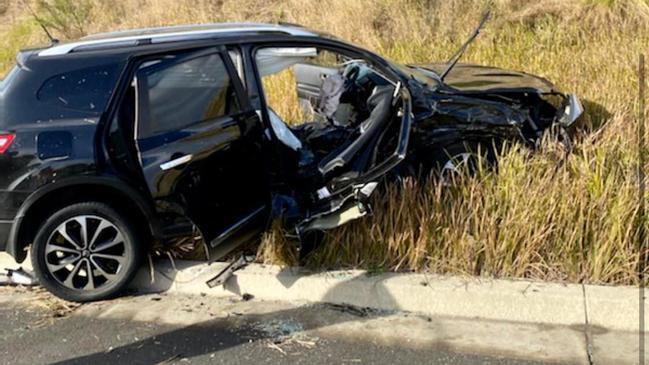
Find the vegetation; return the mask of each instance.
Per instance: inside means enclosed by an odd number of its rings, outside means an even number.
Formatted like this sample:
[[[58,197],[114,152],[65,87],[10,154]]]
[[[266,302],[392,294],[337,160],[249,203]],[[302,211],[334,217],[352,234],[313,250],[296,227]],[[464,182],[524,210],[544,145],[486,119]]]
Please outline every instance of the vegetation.
[[[543,76],[555,82],[560,89],[578,93],[585,102],[587,112],[582,121],[574,151],[566,157],[557,144],[547,140],[536,154],[516,146],[504,151],[497,172],[486,172],[464,180],[454,189],[412,181],[386,187],[374,203],[375,215],[328,233],[327,243],[307,260],[314,267],[356,267],[377,270],[427,270],[433,272],[505,277],[525,277],[563,281],[620,284],[637,284],[636,268],[640,259],[637,231],[641,224],[637,212],[637,101],[637,53],[649,51],[649,2],[645,0],[497,0],[493,1],[447,0],[274,0],[265,2],[249,0],[126,0],[118,2],[85,1],[82,11],[85,20],[79,24],[60,16],[76,34],[138,27],[221,21],[280,21],[298,23],[339,36],[398,61],[414,63],[447,59],[466,37],[489,2],[493,6],[494,18],[466,54],[463,61],[520,70]],[[41,31],[20,7],[20,2],[12,2],[2,16],[0,67],[6,70],[19,47],[45,41]],[[266,261],[290,264],[295,255],[282,240],[266,239],[260,250]],[[67,1],[40,1],[32,3],[42,17],[53,21],[44,3],[56,8]],[[70,36],[59,23],[54,35],[64,39]]]

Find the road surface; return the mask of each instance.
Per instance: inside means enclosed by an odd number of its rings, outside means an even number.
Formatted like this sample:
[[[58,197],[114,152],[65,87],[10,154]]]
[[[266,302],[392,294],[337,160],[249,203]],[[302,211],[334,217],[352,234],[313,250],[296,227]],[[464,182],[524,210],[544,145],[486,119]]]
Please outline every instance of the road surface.
[[[41,289],[0,288],[0,364],[255,364],[540,364],[544,363],[589,364],[583,351],[584,341],[582,330],[517,324],[481,323],[471,320],[432,318],[405,313],[388,313],[333,305],[258,301],[253,298],[216,299],[208,297],[176,297],[164,295],[143,295],[78,306],[56,300]]]

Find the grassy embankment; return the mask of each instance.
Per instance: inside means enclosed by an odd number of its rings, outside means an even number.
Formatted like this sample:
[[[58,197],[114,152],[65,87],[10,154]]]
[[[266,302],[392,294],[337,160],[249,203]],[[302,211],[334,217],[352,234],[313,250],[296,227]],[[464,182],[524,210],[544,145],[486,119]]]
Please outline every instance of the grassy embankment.
[[[495,0],[493,20],[465,56],[464,61],[521,70],[547,77],[564,90],[578,93],[588,108],[575,149],[565,160],[556,145],[548,141],[539,153],[514,148],[502,155],[499,171],[469,179],[453,189],[407,181],[400,186],[387,186],[375,203],[375,215],[328,233],[327,244],[311,256],[309,264],[318,267],[360,267],[375,270],[412,270],[503,277],[524,277],[563,281],[620,284],[636,284],[635,269],[639,262],[636,175],[636,83],[637,53],[649,51],[649,3],[645,0]],[[217,21],[282,21],[298,23],[337,35],[397,61],[414,63],[446,59],[474,27],[486,2],[453,0],[361,0],[357,1],[311,0],[238,1],[164,0],[126,0],[115,4],[91,0],[71,1],[57,0],[58,8],[35,6],[38,12],[55,26],[56,35],[64,39],[86,33],[136,27]],[[0,68],[7,68],[18,47],[45,41],[38,27],[15,2],[10,5],[0,30]],[[261,251],[265,260],[279,263],[290,261],[287,247],[266,239]]]

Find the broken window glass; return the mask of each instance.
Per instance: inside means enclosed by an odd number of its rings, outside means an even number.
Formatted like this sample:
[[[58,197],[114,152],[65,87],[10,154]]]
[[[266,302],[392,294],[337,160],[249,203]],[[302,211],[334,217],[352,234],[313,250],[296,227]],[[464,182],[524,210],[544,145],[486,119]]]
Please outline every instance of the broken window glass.
[[[38,92],[37,97],[40,101],[62,107],[72,109],[99,113],[103,112],[115,86],[118,76],[118,65],[114,64],[109,64],[111,65],[88,68],[57,75],[45,81],[43,85]]]

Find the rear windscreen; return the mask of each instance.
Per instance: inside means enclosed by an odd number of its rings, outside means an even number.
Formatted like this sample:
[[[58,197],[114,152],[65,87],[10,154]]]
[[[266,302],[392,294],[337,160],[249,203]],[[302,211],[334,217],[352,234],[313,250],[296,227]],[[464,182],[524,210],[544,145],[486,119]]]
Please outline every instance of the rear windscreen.
[[[81,69],[57,75],[47,79],[37,93],[38,100],[42,102],[57,106],[81,111],[102,112],[105,108],[109,100],[115,86],[117,80],[119,66],[114,64],[82,69]]]

